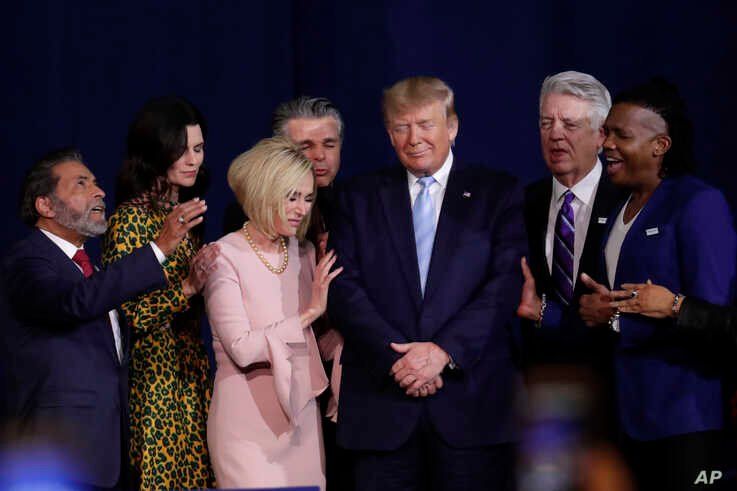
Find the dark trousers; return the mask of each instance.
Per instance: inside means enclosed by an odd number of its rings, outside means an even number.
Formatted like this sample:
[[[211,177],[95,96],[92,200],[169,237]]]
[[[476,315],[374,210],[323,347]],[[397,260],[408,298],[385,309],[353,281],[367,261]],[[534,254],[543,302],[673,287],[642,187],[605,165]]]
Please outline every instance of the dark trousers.
[[[326,491],[353,491],[353,466],[351,458],[352,456],[351,452],[338,446],[336,440],[336,434],[337,424],[327,419],[323,419],[323,433],[326,467]]]
[[[323,440],[325,456],[326,480],[326,491],[353,491],[353,467],[350,452],[337,445],[337,424],[324,417],[322,419]],[[326,414],[329,401],[332,395],[331,388],[329,387],[319,396],[319,400],[322,415]],[[322,362],[326,373],[332,374],[333,360]]]
[[[726,431],[707,431],[681,435],[650,441],[641,441],[625,438],[622,447],[626,459],[634,474],[638,490],[688,490],[701,489],[708,490],[735,489],[735,443]]]
[[[515,449],[512,443],[470,448],[456,448],[446,444],[427,421],[421,421],[409,440],[398,449],[391,451],[352,451],[355,462],[355,490],[360,491],[459,491],[470,490],[511,491],[515,489]]]

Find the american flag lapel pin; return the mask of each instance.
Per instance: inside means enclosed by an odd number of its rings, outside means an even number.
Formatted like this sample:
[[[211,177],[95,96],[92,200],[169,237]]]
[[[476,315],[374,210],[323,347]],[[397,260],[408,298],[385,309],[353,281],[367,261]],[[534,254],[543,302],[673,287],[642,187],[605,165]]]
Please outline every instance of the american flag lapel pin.
[[[465,198],[469,198],[471,197],[471,193],[467,191],[464,191],[462,195]]]

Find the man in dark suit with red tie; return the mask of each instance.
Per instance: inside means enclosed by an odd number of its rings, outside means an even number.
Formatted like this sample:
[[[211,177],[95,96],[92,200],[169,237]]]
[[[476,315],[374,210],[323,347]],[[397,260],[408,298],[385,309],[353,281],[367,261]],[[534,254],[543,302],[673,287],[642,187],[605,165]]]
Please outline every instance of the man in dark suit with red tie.
[[[163,287],[166,281],[161,264],[191,228],[201,222],[205,206],[203,201],[192,201],[178,206],[168,218],[158,239],[105,269],[96,271],[82,245],[88,238],[100,235],[106,228],[104,193],[76,150],[64,149],[47,154],[31,168],[23,184],[21,210],[22,220],[35,228],[27,237],[14,245],[2,261],[2,352],[1,363],[6,385],[6,422],[14,441],[47,446],[67,463],[67,476],[73,483],[97,489],[126,488],[127,364],[128,332],[124,321],[115,309],[122,302],[148,290]],[[33,462],[41,469],[46,462]]]
[[[451,89],[440,79],[429,77],[414,77],[400,81],[384,92],[383,107],[386,129],[401,164],[348,184],[338,192],[337,209],[330,238],[344,272],[334,281],[329,298],[330,315],[345,337],[342,380],[338,414],[338,444],[354,452],[357,490],[427,490],[514,489],[515,396],[520,380],[511,352],[512,338],[510,327],[520,281],[517,264],[525,249],[521,190],[511,176],[457,161],[451,149],[459,128]]]

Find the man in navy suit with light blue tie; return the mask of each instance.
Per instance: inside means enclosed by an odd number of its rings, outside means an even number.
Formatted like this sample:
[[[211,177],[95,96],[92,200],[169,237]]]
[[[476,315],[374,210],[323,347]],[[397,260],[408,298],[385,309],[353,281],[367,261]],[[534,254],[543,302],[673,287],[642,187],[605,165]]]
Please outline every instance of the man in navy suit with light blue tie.
[[[46,154],[30,169],[23,186],[21,209],[22,219],[34,229],[27,237],[14,245],[2,261],[2,332],[0,361],[7,386],[5,396],[8,421],[4,425],[22,445],[36,444],[51,450],[56,460],[64,460],[68,479],[78,486],[94,489],[126,489],[127,459],[127,327],[115,308],[124,301],[146,291],[164,286],[166,281],[161,264],[191,228],[201,222],[205,206],[203,201],[191,201],[178,206],[167,219],[157,240],[104,269],[96,272],[83,246],[88,238],[102,234],[106,228],[104,193],[76,150],[64,149]],[[31,464],[42,469],[50,463],[41,458]]]
[[[335,281],[329,300],[330,316],[345,336],[338,425],[338,444],[354,451],[357,490],[415,490],[514,489],[514,402],[521,378],[513,360],[511,324],[521,283],[517,266],[526,244],[522,213],[522,193],[513,177],[457,161],[451,149],[459,129],[452,90],[441,80],[430,77],[413,77],[398,82],[384,92],[383,111],[387,132],[402,166],[397,165],[348,184],[337,196],[337,211],[330,240],[345,271]]]

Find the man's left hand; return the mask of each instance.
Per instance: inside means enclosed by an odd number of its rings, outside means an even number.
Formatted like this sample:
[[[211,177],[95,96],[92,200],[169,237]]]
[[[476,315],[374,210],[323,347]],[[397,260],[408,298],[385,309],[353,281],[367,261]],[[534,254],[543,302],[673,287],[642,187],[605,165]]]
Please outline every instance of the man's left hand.
[[[582,295],[579,302],[579,314],[581,318],[587,326],[591,327],[599,325],[605,325],[610,318],[615,313],[615,309],[611,307],[611,292],[603,285],[598,283],[585,273],[580,274],[581,281],[594,293]]]
[[[390,343],[391,348],[397,352],[404,355],[392,367],[390,373],[408,395],[412,395],[440,374],[451,358],[442,348],[432,342],[412,342],[410,343]]]

